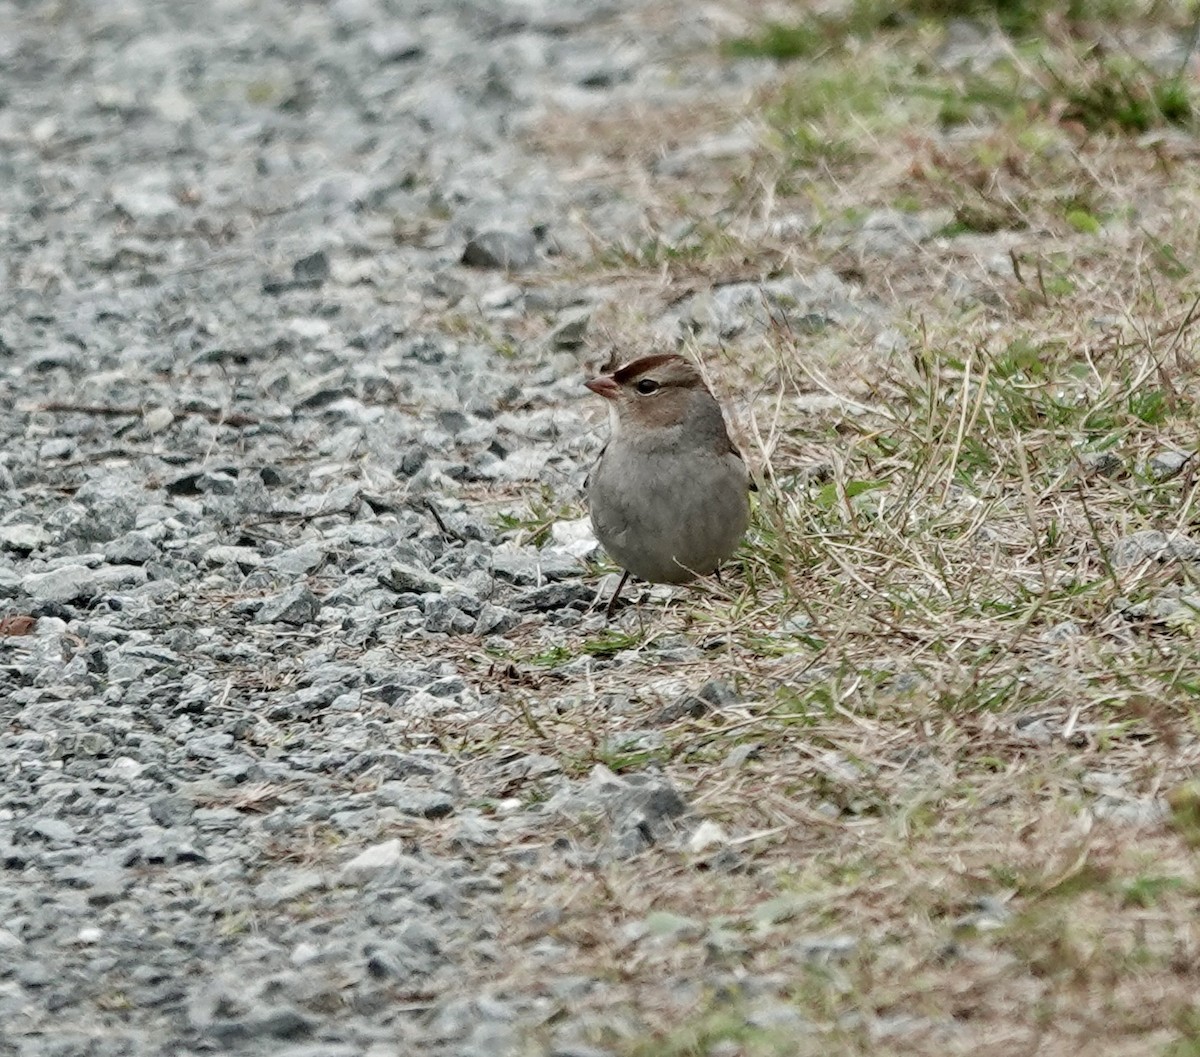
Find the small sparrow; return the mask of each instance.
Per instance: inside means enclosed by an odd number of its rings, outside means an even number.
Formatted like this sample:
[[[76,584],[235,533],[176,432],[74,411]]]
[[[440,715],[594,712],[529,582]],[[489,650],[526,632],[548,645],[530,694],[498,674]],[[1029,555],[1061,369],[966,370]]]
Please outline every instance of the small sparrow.
[[[750,479],[744,461],[729,436],[720,406],[693,365],[676,354],[658,354],[640,358],[585,383],[587,388],[609,401],[610,435],[585,485],[595,535],[624,572],[606,610],[609,617],[630,574],[657,583],[682,583],[711,572],[736,549],[748,525]]]

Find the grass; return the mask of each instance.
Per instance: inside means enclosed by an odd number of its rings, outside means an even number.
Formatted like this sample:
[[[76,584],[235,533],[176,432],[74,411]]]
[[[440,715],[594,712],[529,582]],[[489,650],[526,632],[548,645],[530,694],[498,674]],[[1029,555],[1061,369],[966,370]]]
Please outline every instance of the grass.
[[[1133,22],[1164,5],[1129,2],[1125,0],[1073,0],[1065,5],[1047,0],[906,0],[900,3],[884,3],[879,0],[853,0],[830,11],[812,11],[792,22],[767,20],[749,32],[723,41],[720,54],[729,59],[767,59],[783,62],[817,57],[897,28],[914,28],[924,23],[941,24],[951,20],[972,20],[995,25],[1016,40],[1040,35],[1057,26],[1077,32],[1098,23]]]
[[[599,245],[576,277],[611,290],[611,305],[592,319],[602,344],[648,347],[662,314],[722,284],[834,270],[853,297],[887,306],[889,341],[872,317],[808,331],[781,318],[731,338],[693,329],[687,340],[731,410],[740,442],[762,477],[752,528],[724,582],[625,611],[614,628],[631,639],[612,652],[595,624],[558,630],[548,686],[515,688],[539,729],[514,719],[511,741],[585,771],[594,764],[666,775],[726,838],[716,849],[656,848],[633,861],[562,873],[564,911],[552,964],[525,958],[495,978],[547,989],[564,973],[605,982],[568,1006],[587,1043],[621,1054],[1077,1053],[1101,1037],[1106,1055],[1200,1054],[1197,1001],[1200,693],[1194,562],[1121,559],[1117,541],[1143,529],[1197,536],[1199,482],[1190,461],[1174,475],[1155,470],[1156,454],[1194,451],[1200,419],[1195,393],[1200,225],[1193,7],[1179,3],[977,4],[975,15],[1003,32],[978,63],[939,61],[961,5],[849,3],[733,27],[709,61],[775,60],[776,75],[751,96],[715,98],[700,112],[550,116],[540,146],[639,198],[647,218],[642,247]],[[664,151],[749,125],[758,129],[758,150],[673,177],[655,168]],[[900,252],[862,247],[863,224],[894,213],[924,221],[928,233]],[[664,704],[714,678],[736,686],[738,702],[659,721]],[[506,896],[506,921],[527,921],[545,895],[537,883],[515,883]],[[663,936],[645,925],[665,913],[699,923]],[[1156,32],[1175,35],[1171,56],[1137,50]],[[534,671],[545,642],[520,647],[513,663]],[[554,1022],[530,1034],[529,1053],[546,1052]],[[603,848],[603,825],[586,839]]]

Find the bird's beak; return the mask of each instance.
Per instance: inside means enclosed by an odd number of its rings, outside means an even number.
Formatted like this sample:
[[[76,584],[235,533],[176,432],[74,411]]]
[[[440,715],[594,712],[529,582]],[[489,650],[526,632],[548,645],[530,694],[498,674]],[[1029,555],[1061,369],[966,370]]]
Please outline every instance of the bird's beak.
[[[594,378],[584,383],[589,390],[609,400],[616,400],[619,392],[619,384],[610,376],[605,375]]]

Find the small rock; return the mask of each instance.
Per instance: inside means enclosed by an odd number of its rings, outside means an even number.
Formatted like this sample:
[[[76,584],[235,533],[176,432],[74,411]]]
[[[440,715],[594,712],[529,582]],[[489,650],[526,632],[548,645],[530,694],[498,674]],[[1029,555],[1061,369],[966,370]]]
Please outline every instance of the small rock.
[[[738,703],[742,699],[726,682],[712,679],[695,692],[687,692],[660,710],[655,717],[656,723],[667,724],[685,717],[699,718],[714,708]]]
[[[782,1002],[771,1002],[757,1009],[749,1011],[746,1016],[746,1023],[752,1027],[764,1031],[794,1037],[805,1034],[815,1033],[818,1029],[814,1024],[806,1019],[795,1006]]]
[[[747,761],[760,758],[762,753],[762,744],[754,742],[744,742],[733,747],[723,760],[721,766],[728,769],[736,769],[742,767]]]
[[[577,519],[555,522],[551,527],[551,538],[557,549],[579,559],[585,559],[595,552],[599,546],[589,516]]]
[[[710,163],[739,159],[753,155],[758,149],[757,139],[754,133],[746,128],[731,133],[725,132],[689,141],[686,146],[667,152],[654,161],[654,171],[660,174],[678,177],[689,176],[699,171],[709,171]]]
[[[1113,565],[1119,567],[1134,566],[1146,561],[1190,560],[1196,557],[1199,548],[1195,542],[1185,537],[1170,538],[1159,530],[1142,530],[1121,538],[1112,545],[1110,556]]]
[[[75,451],[76,443],[71,437],[56,437],[48,439],[41,444],[38,450],[39,458],[46,461],[65,458],[69,456]]]
[[[89,905],[96,907],[108,906],[124,898],[133,884],[133,879],[120,872],[108,870],[93,875],[88,883],[87,901]]]
[[[368,45],[373,55],[382,62],[396,62],[420,56],[423,51],[423,46],[417,38],[400,26],[392,26],[372,33],[368,36]]]
[[[1200,596],[1193,593],[1171,590],[1161,594],[1152,596],[1141,602],[1131,603],[1122,599],[1115,604],[1115,609],[1128,619],[1147,619],[1192,632],[1200,622]]]
[[[148,575],[145,569],[138,566],[126,565],[106,566],[96,568],[96,578],[98,593],[117,592],[146,583],[148,579]]]
[[[254,547],[229,545],[218,545],[210,548],[203,554],[203,560],[208,564],[214,566],[235,565],[244,570],[262,567],[264,560],[262,556]]]
[[[720,847],[728,844],[728,836],[723,828],[717,823],[708,819],[704,819],[693,832],[687,843],[688,850],[694,853],[701,853],[715,847]]]
[[[1082,628],[1077,622],[1069,620],[1059,622],[1044,630],[1039,637],[1045,642],[1055,644],[1068,642],[1082,634]]]
[[[549,810],[569,816],[603,813],[610,819],[613,831],[613,851],[620,857],[632,856],[670,835],[672,821],[687,812],[686,804],[668,780],[655,776],[643,774],[619,776],[603,765],[597,764],[582,785],[560,791],[547,804]]]
[[[159,549],[149,537],[143,532],[137,530],[128,532],[105,544],[103,551],[106,562],[114,564],[129,564],[140,565],[159,557]]]
[[[697,692],[698,697],[714,706],[719,707],[733,705],[741,702],[746,699],[724,680],[714,679],[703,684]]]
[[[189,756],[206,759],[219,760],[226,754],[233,745],[234,739],[232,735],[218,732],[189,738],[185,747]]]
[[[77,839],[75,831],[72,827],[58,819],[42,818],[35,818],[27,821],[23,827],[26,832],[52,842],[63,843],[73,843]]]
[[[1124,468],[1124,464],[1120,457],[1110,451],[1101,452],[1087,452],[1080,454],[1079,459],[1084,471],[1087,475],[1108,477],[1118,475]]]
[[[295,946],[291,952],[289,959],[294,966],[302,966],[316,961],[320,957],[321,951],[315,944],[308,942],[301,942]]]
[[[1180,473],[1192,457],[1192,453],[1186,453],[1175,451],[1168,451],[1155,454],[1149,459],[1148,466],[1151,475],[1157,479],[1162,480],[1168,479]]]
[[[309,1036],[316,1027],[316,1021],[294,1009],[284,1008],[263,1008],[244,1018],[232,1019],[214,1019],[207,1027],[207,1032],[223,1044],[228,1044],[243,1040],[259,1038],[299,1039]]]
[[[0,548],[13,551],[28,553],[39,549],[49,542],[51,537],[41,526],[28,524],[14,524],[0,527]]]
[[[326,889],[326,880],[323,872],[315,870],[296,869],[281,871],[271,874],[256,887],[256,896],[271,906],[278,906]]]
[[[415,444],[406,450],[401,459],[396,471],[398,476],[410,477],[419,472],[428,460],[429,453],[423,445]]]
[[[266,566],[288,576],[305,576],[323,564],[327,556],[327,550],[321,543],[310,542],[282,552],[267,559]]]
[[[984,895],[977,899],[972,910],[954,920],[955,929],[969,928],[984,931],[994,930],[1002,927],[1012,919],[1013,913],[1003,900],[991,895]]]
[[[144,840],[140,849],[126,854],[121,864],[131,866],[141,862],[163,863],[182,862],[208,862],[205,852],[185,840],[178,839],[175,834],[163,833]],[[222,829],[238,816],[238,809],[231,807],[216,807],[208,809],[198,808],[192,817],[206,825],[219,825]],[[243,764],[225,762],[216,773],[220,775],[227,775],[235,781],[245,779],[250,769]]]
[[[408,788],[401,783],[386,783],[376,792],[380,801],[398,809],[401,813],[412,816],[433,819],[445,817],[453,813],[456,805],[452,796],[448,793],[430,790]]]
[[[462,262],[470,267],[519,270],[530,267],[537,262],[537,245],[533,235],[527,232],[517,232],[500,229],[491,229],[479,233],[468,241],[462,256]]]
[[[315,620],[321,608],[321,600],[304,585],[298,585],[280,594],[265,600],[255,616],[255,623],[284,623],[295,626],[302,626]]]
[[[862,222],[861,227],[852,240],[851,245],[860,255],[892,258],[913,252],[916,246],[930,237],[948,218],[939,218],[942,223],[926,215],[904,212],[889,208],[873,210]]]
[[[23,963],[17,967],[16,974],[17,981],[27,987],[36,988],[46,986],[57,978],[57,974],[53,973],[44,963],[37,961]]]
[[[331,271],[329,255],[323,250],[319,250],[313,253],[298,259],[292,264],[292,276],[299,283],[311,286],[318,286],[328,279]]]
[[[341,871],[343,877],[352,880],[362,879],[411,861],[411,857],[405,853],[402,840],[392,839],[367,848],[345,864]]]
[[[696,694],[688,692],[683,694],[674,701],[658,710],[651,718],[651,722],[657,725],[668,725],[686,717],[694,719],[700,718],[712,709],[712,705]]]
[[[556,325],[550,333],[547,340],[552,347],[563,350],[573,350],[582,346],[586,339],[591,316],[591,308],[582,308],[563,313]]]
[[[198,493],[213,495],[234,495],[237,489],[237,470],[230,469],[199,473],[194,481]]]
[[[474,631],[475,621],[455,605],[451,599],[440,595],[426,595],[424,607],[425,629],[432,633],[466,634]]]
[[[834,936],[811,937],[802,939],[793,944],[790,949],[794,956],[807,964],[824,966],[836,962],[843,962],[852,956],[858,948],[858,938],[848,935],[832,935]]]
[[[523,448],[510,453],[503,458],[479,466],[477,471],[480,477],[487,479],[516,482],[523,481],[536,481],[542,479],[550,456],[549,452],[543,449]]]
[[[456,437],[465,432],[470,424],[469,418],[458,409],[446,409],[436,413],[435,417],[440,427],[450,434]]]
[[[143,416],[143,425],[150,434],[159,433],[168,428],[175,420],[173,412],[168,408],[160,406],[146,410]]]
[[[116,207],[134,221],[153,224],[169,220],[180,212],[180,202],[169,190],[166,174],[151,172],[132,182],[119,184],[112,190],[112,201]]]
[[[541,551],[531,547],[518,547],[511,544],[500,544],[492,553],[492,569],[497,576],[518,585],[535,585],[550,581],[566,580],[578,577],[584,571],[581,562],[570,554],[550,547]]]
[[[518,612],[549,611],[567,608],[586,608],[594,600],[595,590],[586,585],[578,582],[565,582],[550,584],[523,592],[511,601],[512,608]]]
[[[497,634],[503,634],[517,626],[521,621],[520,615],[510,609],[484,602],[475,624],[474,634],[481,637]]]
[[[84,566],[71,564],[47,572],[28,575],[21,580],[21,589],[33,599],[40,601],[65,603],[90,600],[98,595],[100,590],[99,579],[95,571]]]
[[[399,562],[393,562],[387,571],[379,575],[379,584],[400,593],[410,593],[425,594],[439,592],[450,582],[438,577],[419,567]]]
[[[486,291],[479,296],[478,301],[480,308],[487,312],[496,313],[502,310],[512,308],[522,301],[524,293],[522,287],[514,283],[506,283]]]

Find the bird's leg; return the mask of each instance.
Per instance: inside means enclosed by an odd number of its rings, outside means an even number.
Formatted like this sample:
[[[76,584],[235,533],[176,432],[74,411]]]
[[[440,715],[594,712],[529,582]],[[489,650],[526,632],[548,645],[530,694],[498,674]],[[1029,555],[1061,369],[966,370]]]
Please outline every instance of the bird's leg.
[[[628,570],[624,570],[617,587],[613,593],[607,606],[605,615],[607,620],[611,620],[615,611],[616,604],[621,592],[627,581],[630,574]]]
[[[723,581],[721,575],[720,567],[719,566],[714,569],[714,574],[716,581],[719,585],[723,587]]]

